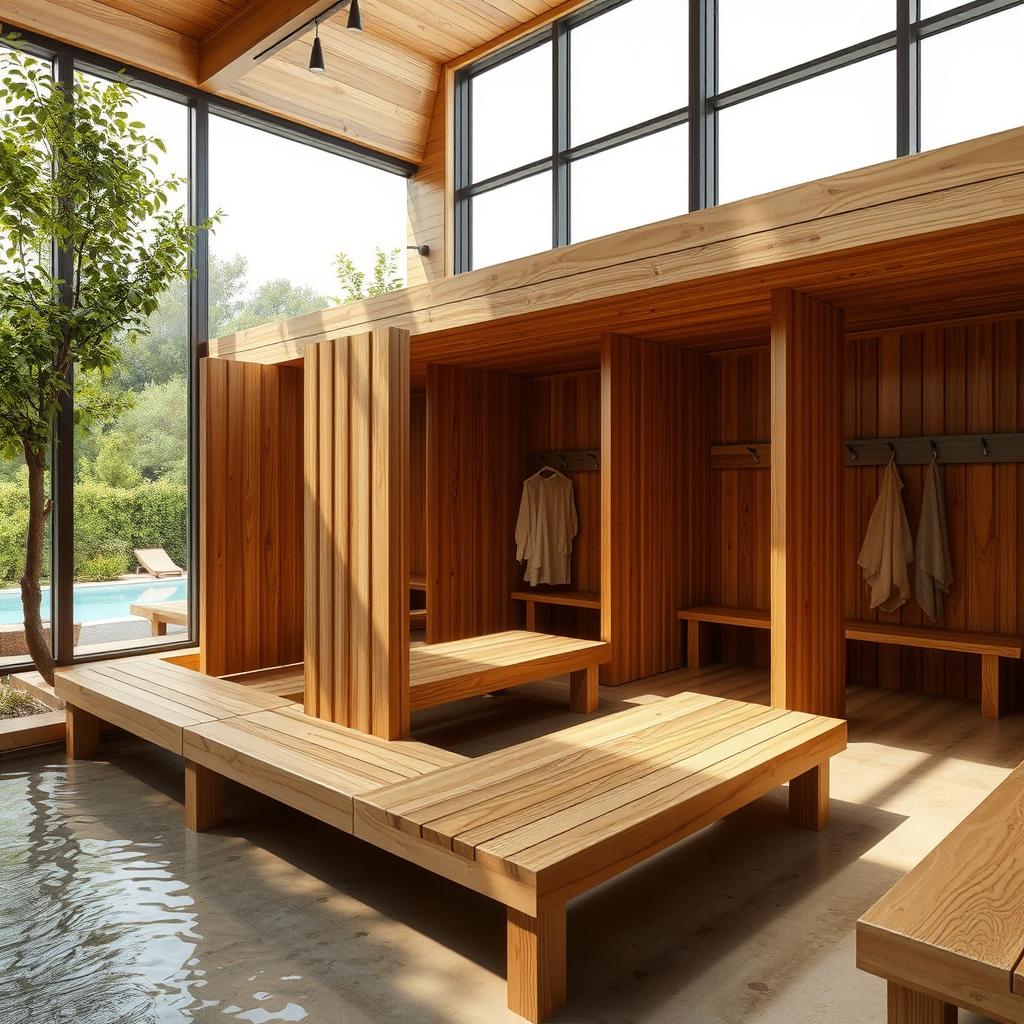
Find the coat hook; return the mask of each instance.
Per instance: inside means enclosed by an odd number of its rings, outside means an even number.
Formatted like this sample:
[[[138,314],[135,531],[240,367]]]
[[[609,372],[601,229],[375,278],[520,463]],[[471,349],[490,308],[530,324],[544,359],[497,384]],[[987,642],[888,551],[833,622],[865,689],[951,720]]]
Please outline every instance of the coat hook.
[[[754,464],[760,464],[761,460],[758,450],[755,446],[747,446],[747,451],[751,454]]]
[[[931,460],[933,463],[937,461],[938,455],[938,449],[935,441],[930,439],[931,455]]]
[[[855,462],[858,458],[858,453],[855,447],[851,444],[847,444],[846,447],[849,454],[850,462]]]
[[[890,465],[895,464],[896,460],[896,450],[894,444],[891,442],[887,442],[887,446],[890,452]]]
[[[567,459],[564,454],[560,454],[559,456],[563,469],[567,471],[569,470],[569,464]]]
[[[981,440],[982,451],[983,457],[988,457],[990,454],[990,449],[989,444],[986,437],[982,437]]]
[[[588,456],[592,462],[595,468],[599,468],[600,464],[599,460],[596,454],[589,452]]]

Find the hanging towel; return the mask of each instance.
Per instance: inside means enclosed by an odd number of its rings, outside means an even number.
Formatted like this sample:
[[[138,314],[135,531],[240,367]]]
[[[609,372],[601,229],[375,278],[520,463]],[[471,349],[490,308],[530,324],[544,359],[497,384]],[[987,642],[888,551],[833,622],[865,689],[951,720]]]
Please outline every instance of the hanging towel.
[[[941,479],[933,459],[926,473],[922,498],[922,505],[916,544],[915,591],[917,602],[922,610],[933,620],[937,620],[943,613],[944,595],[949,593],[953,578]]]
[[[910,582],[907,567],[914,559],[913,541],[901,495],[902,483],[894,463],[890,462],[884,474],[881,492],[871,516],[858,561],[870,590],[870,607],[892,612],[904,604],[910,596]]]
[[[526,562],[524,580],[532,586],[540,584],[566,584],[570,582],[570,566],[572,543],[578,528],[572,481],[556,470],[547,476],[536,474],[525,481],[515,533],[516,557],[519,562]]]

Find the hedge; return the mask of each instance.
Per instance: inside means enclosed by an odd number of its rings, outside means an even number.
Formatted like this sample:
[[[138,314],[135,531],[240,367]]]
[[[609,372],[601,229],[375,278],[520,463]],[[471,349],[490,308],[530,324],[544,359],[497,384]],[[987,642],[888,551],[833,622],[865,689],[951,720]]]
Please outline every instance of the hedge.
[[[127,490],[91,482],[76,484],[74,492],[75,540],[75,575],[80,579],[113,578],[134,565],[132,549],[142,547],[163,547],[178,565],[187,565],[187,490],[183,485],[164,482],[148,483]],[[28,496],[23,484],[0,483],[0,581],[14,581],[20,577],[24,562],[24,544],[28,515]]]

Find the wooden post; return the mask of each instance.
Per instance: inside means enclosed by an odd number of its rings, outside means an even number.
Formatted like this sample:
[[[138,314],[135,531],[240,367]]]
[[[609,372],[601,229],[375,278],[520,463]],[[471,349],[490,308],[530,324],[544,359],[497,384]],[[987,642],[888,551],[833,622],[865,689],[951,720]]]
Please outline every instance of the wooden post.
[[[595,665],[570,674],[570,706],[573,713],[590,714],[596,711],[599,705],[599,666]]]
[[[72,759],[82,759],[94,756],[99,749],[100,735],[100,720],[92,714],[67,702],[66,707],[66,731],[65,735],[67,756]]]
[[[889,981],[887,987],[888,1024],[956,1024],[958,1017],[958,1008],[939,999]]]
[[[984,718],[997,719],[1001,717],[1004,704],[1004,693],[1001,676],[1001,659],[995,655],[981,655],[981,708]]]
[[[843,333],[842,311],[788,288],[772,292],[771,356],[772,446],[771,477],[771,694],[772,706],[841,717],[845,710],[845,660],[842,601],[843,555],[841,544],[842,400],[841,376]]]
[[[710,624],[690,619],[687,623],[687,664],[689,668],[699,668],[704,666],[709,662],[710,636]]]
[[[185,823],[187,828],[194,831],[202,831],[217,827],[223,823],[223,776],[193,761],[185,759]]]
[[[820,765],[791,780],[789,784],[789,820],[794,826],[817,831],[823,829],[828,824],[829,810],[829,762],[825,761]]]
[[[535,1024],[547,1018],[564,1004],[566,996],[566,908],[563,902],[538,909],[538,916],[534,918],[512,908],[507,909],[507,988],[509,1009]]]
[[[304,446],[305,511],[305,707],[308,714],[391,740],[406,734],[409,722],[409,572],[408,491],[409,469],[409,334],[393,328],[382,328],[368,334],[324,342],[306,347]]]

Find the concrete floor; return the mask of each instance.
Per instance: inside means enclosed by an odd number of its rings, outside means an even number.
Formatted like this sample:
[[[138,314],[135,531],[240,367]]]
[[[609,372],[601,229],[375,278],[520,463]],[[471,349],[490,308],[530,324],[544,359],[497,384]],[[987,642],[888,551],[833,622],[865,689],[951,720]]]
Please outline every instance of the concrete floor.
[[[127,736],[105,743],[101,760],[70,764],[53,748],[0,761],[0,1022],[102,1024],[191,1021],[442,1022],[474,1024],[520,1020],[505,1010],[503,908],[237,786],[228,788],[228,826],[213,833],[193,835],[181,827],[182,761]],[[833,762],[833,818],[827,831],[815,835],[787,827],[783,789],[569,905],[569,1002],[554,1020],[582,1022],[857,1024],[884,1020],[884,985],[854,968],[854,920],[1024,758],[1024,714],[986,722],[973,704],[850,688],[850,750]],[[563,687],[545,686],[437,709],[418,721],[418,737],[473,754],[568,725]],[[712,669],[698,675],[682,671],[602,694],[611,706],[689,688],[766,701],[766,676],[749,670]]]

